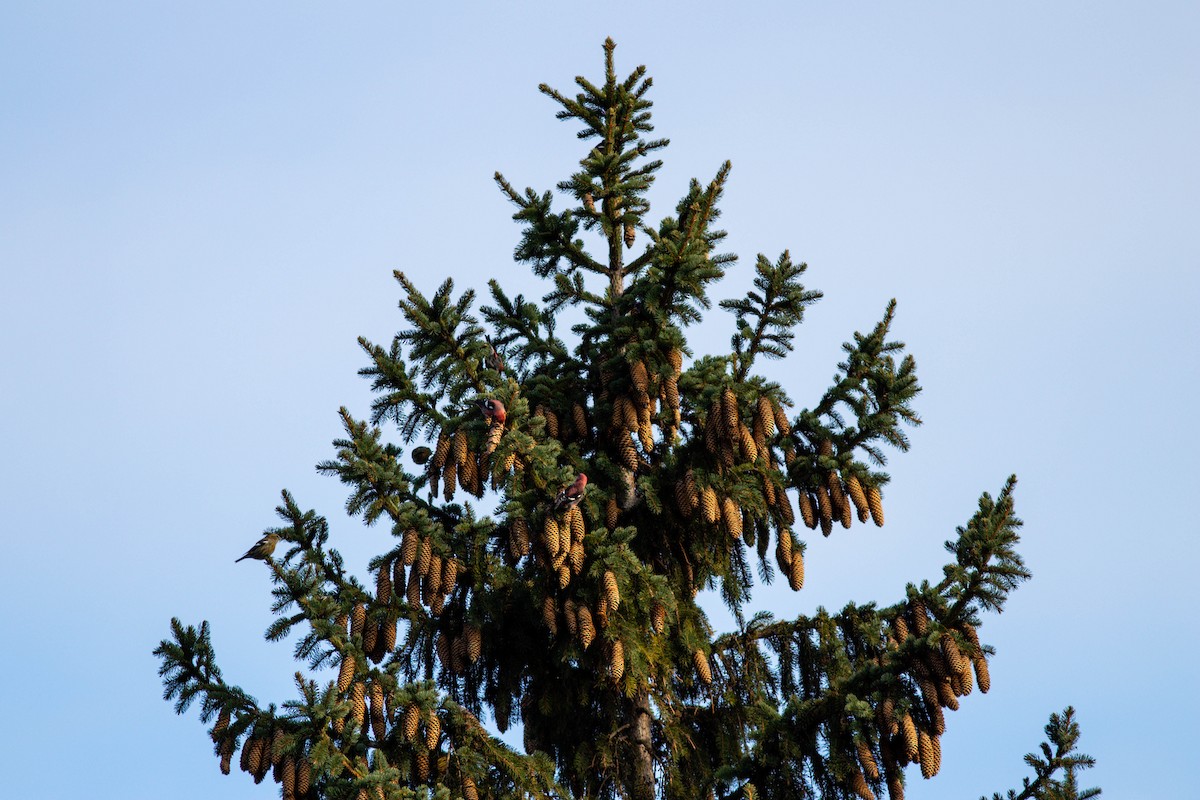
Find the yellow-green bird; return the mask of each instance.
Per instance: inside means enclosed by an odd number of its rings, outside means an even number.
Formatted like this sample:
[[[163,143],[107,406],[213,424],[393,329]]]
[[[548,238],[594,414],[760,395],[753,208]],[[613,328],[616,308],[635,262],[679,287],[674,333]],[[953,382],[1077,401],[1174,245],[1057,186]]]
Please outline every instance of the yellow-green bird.
[[[251,558],[265,561],[271,556],[281,536],[277,533],[271,533],[264,536],[257,542],[242,556],[234,561],[236,563],[247,558]]]

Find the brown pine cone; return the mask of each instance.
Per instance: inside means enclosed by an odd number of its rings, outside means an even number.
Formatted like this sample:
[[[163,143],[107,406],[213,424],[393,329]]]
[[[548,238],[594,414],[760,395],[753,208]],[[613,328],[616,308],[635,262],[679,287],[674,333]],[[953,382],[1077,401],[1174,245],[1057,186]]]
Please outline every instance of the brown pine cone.
[[[719,505],[716,493],[711,486],[706,486],[702,491],[700,495],[700,506],[704,520],[710,524],[714,524],[718,521],[720,513],[719,509]]]
[[[724,497],[721,504],[721,508],[724,525],[731,537],[738,538],[742,535],[742,521],[740,511],[732,499],[728,497]]]
[[[363,633],[362,641],[363,651],[373,661],[377,664],[380,659],[372,657],[376,654],[379,638],[379,626],[375,622],[367,625]]]
[[[721,408],[724,437],[728,440],[739,429],[739,410],[737,397],[731,388],[726,387],[722,390],[721,399]]]
[[[559,529],[558,524],[552,516],[548,515],[544,518],[541,542],[549,557],[552,561],[557,555],[559,550],[560,540]]]
[[[875,800],[875,796],[869,787],[862,773],[856,770],[851,776],[850,785],[852,790],[857,796],[863,800]]]
[[[296,769],[296,784],[295,788],[296,794],[300,797],[307,795],[311,787],[311,764],[306,757],[299,757]]]
[[[400,561],[406,566],[410,566],[415,563],[420,545],[419,536],[418,532],[412,528],[406,529],[402,537]]]
[[[550,631],[552,636],[556,636],[558,631],[557,622],[558,613],[554,598],[547,596],[543,601],[542,611],[543,621],[546,626]]]
[[[451,450],[452,438],[447,432],[443,430],[439,434],[433,455],[430,463],[433,468],[440,470],[446,465]]]
[[[415,704],[410,704],[406,708],[401,721],[401,729],[403,736],[406,741],[414,741],[418,731],[421,713],[420,707]]]
[[[405,564],[401,558],[398,558],[393,561],[392,566],[391,582],[393,594],[403,588],[406,584]]]
[[[787,530],[779,531],[776,552],[777,562],[781,571],[786,573],[790,568],[791,563],[794,550],[794,543],[792,537],[791,532]]]
[[[794,550],[789,572],[789,586],[794,591],[798,591],[802,589],[804,581],[804,564],[803,555],[800,550]]]
[[[463,800],[479,800],[479,796],[476,784],[470,776],[463,776],[462,781],[462,788]]]
[[[348,653],[343,655],[339,670],[337,685],[339,693],[344,693],[348,690],[353,679],[355,668],[355,657]]]
[[[881,492],[877,486],[870,486],[867,490],[867,498],[870,514],[875,524],[881,527],[884,525],[884,515],[881,498]]]
[[[224,775],[229,775],[231,771],[231,763],[234,746],[234,740],[230,738],[221,743],[219,750],[220,760],[219,764],[220,770]]]
[[[665,626],[666,620],[666,608],[659,601],[653,601],[651,608],[651,627],[655,634],[661,634]]]
[[[919,737],[911,716],[906,713],[901,719],[900,728],[902,734],[906,757],[909,762],[917,761],[919,754]]]
[[[365,604],[361,603],[355,603],[352,609],[350,633],[351,637],[361,637],[365,628],[366,616]]]
[[[898,642],[902,643],[906,641],[910,635],[908,625],[902,610],[901,613],[891,620],[892,627]]]
[[[606,608],[609,613],[615,612],[619,606],[620,600],[619,588],[615,574],[611,571],[606,571],[603,576],[602,581],[602,587],[603,597]]]
[[[568,556],[568,561],[572,575],[576,575],[580,574],[584,565],[586,557],[586,552],[582,541],[577,541],[573,543]]]
[[[818,511],[822,533],[826,536],[830,535],[832,528],[832,511],[830,499],[824,487],[817,486],[815,490],[815,494],[818,502]]]
[[[420,572],[416,569],[412,569],[409,574],[406,589],[406,600],[410,606],[416,607],[421,604],[420,579]]]
[[[620,639],[616,639],[611,641],[608,651],[609,657],[608,673],[614,683],[619,683],[624,673],[625,666],[623,645]]]
[[[583,649],[587,650],[595,637],[596,631],[590,610],[586,605],[580,604],[577,609],[577,626],[580,642]]]
[[[951,672],[956,673],[961,673],[965,670],[969,669],[969,662],[962,654],[952,634],[948,631],[942,635],[940,642],[944,658]]]
[[[458,466],[456,462],[450,462],[443,471],[443,478],[444,482],[442,495],[445,502],[450,502],[453,498],[457,488],[458,476]]]
[[[846,491],[854,507],[860,522],[866,523],[870,517],[869,504],[861,483],[855,474],[850,474],[846,481]]]
[[[607,502],[605,508],[605,519],[606,527],[611,530],[616,527],[619,521],[620,507],[618,503],[614,498],[610,498]]]
[[[928,780],[936,774],[937,770],[934,759],[932,739],[926,731],[922,730],[918,732],[919,749],[918,758],[920,765],[921,773],[923,778]]]
[[[817,526],[817,517],[811,496],[806,490],[800,489],[798,498],[801,515],[805,525],[810,529],[815,529]]]
[[[626,248],[631,248],[635,241],[635,227],[629,223],[625,223],[623,227],[623,238]]]
[[[222,708],[214,725],[210,733],[211,738],[214,743],[221,742],[221,735],[228,727],[231,717],[230,711],[226,708]]]
[[[359,726],[360,730],[365,726],[366,714],[365,685],[360,681],[356,681],[351,685],[350,697],[352,709],[351,717]]]
[[[435,711],[431,710],[426,722],[425,733],[425,743],[427,748],[431,751],[436,750],[441,732],[441,726],[440,721]]]
[[[422,748],[417,748],[414,757],[414,767],[418,780],[422,782],[428,781],[430,776],[430,755],[428,751]]]
[[[528,554],[530,547],[528,530],[528,526],[526,520],[518,517],[513,519],[509,528],[509,547],[510,553],[514,559],[518,559]]]
[[[709,686],[712,682],[712,673],[708,658],[702,650],[697,649],[693,651],[693,660],[697,675],[701,683]]]
[[[429,590],[429,595],[435,595],[443,592],[442,578],[443,574],[443,560],[441,556],[435,553],[431,553],[429,560],[429,565],[425,575],[428,581]]]
[[[985,656],[981,654],[972,660],[975,672],[975,676],[981,692],[986,694],[990,688],[990,675],[987,661]]]
[[[382,741],[386,734],[385,700],[383,686],[377,682],[373,682],[370,687],[369,700],[369,717],[371,722],[372,734],[376,741]]]
[[[758,398],[756,409],[756,418],[764,433],[768,437],[772,436],[776,429],[774,407],[767,396],[763,395]]]

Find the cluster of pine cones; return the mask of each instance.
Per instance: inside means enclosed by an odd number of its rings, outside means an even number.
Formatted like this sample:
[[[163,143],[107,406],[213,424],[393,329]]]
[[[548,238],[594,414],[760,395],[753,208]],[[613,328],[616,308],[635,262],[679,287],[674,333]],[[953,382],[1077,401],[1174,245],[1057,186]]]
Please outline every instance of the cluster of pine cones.
[[[543,621],[552,636],[557,637],[561,629],[578,642],[583,651],[587,651],[596,639],[599,632],[607,626],[610,615],[616,612],[621,602],[619,587],[616,575],[607,569],[603,574],[594,608],[575,596],[556,596],[549,592],[544,599],[542,609]],[[619,638],[606,639],[603,643],[604,666],[607,675],[615,684],[623,678],[625,668],[624,647]],[[664,606],[656,602],[651,615],[656,634],[665,627],[666,613]]]
[[[242,747],[239,766],[242,770],[252,775],[256,784],[262,782],[269,770],[274,780],[281,785],[283,800],[310,800],[316,796],[311,783],[312,771],[310,762],[298,749],[303,746],[279,727],[271,728],[264,724],[254,726]],[[228,775],[231,770],[231,762],[237,739],[227,734],[231,717],[229,709],[221,709],[211,734],[218,751],[222,773]]]

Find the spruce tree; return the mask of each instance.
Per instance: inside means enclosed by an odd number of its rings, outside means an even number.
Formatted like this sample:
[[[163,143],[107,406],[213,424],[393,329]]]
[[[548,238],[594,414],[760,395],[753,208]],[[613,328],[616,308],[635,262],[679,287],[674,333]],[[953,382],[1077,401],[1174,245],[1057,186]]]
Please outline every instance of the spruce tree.
[[[894,300],[873,329],[852,335],[831,386],[813,404],[799,405],[781,385],[754,374],[760,359],[788,358],[806,308],[822,296],[803,284],[807,266],[788,255],[756,258],[752,292],[719,304],[734,320],[730,352],[705,356],[691,351],[684,331],[711,307],[710,293],[736,259],[720,251],[719,206],[730,164],[705,183],[693,180],[672,213],[653,224],[647,198],[668,140],[652,137],[650,80],[642,66],[620,80],[607,40],[602,82],[578,78],[575,96],[540,86],[588,145],[578,170],[551,192],[518,191],[498,172],[495,178],[523,230],[514,257],[550,285],[540,303],[507,292],[493,279],[484,305],[448,279],[429,297],[398,271],[406,327],[385,347],[361,339],[376,396],[368,420],[341,409],[345,435],[319,469],[347,484],[347,511],[371,528],[383,551],[356,572],[331,546],[327,521],[283,492],[278,548],[267,558],[275,602],[267,640],[296,639],[296,696],[280,706],[259,704],[218,670],[208,629],[172,621],[172,635],[158,647],[166,693],[181,714],[197,698],[223,772],[237,764],[258,783],[270,772],[286,798],[533,797],[538,798],[840,798],[903,797],[906,776],[937,774],[948,715],[973,688],[989,690],[988,647],[979,636],[982,612],[999,612],[1013,588],[1030,576],[1019,554],[1012,477],[946,543],[951,558],[939,580],[909,584],[891,605],[856,604],[789,619],[744,612],[756,579],[803,589],[805,538],[856,525],[883,525],[887,451],[909,449],[904,426],[918,425],[916,362],[893,337]],[[1071,759],[1071,711],[1054,729],[1068,748],[1046,753],[1030,798],[1063,788],[1052,774],[1088,765]],[[713,588],[735,616],[736,631],[717,633],[696,598]],[[489,732],[479,720],[523,728],[523,753]],[[561,332],[559,318],[572,310],[579,323]]]

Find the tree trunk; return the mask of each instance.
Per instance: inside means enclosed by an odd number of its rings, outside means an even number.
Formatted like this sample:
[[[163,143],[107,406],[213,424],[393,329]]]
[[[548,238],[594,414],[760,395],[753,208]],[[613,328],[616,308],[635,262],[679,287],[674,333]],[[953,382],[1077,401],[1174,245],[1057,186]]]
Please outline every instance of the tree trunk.
[[[631,800],[654,800],[656,793],[652,750],[651,723],[652,719],[647,690],[641,689],[633,699],[631,705],[631,723],[632,733],[630,745],[633,779],[630,794]]]

